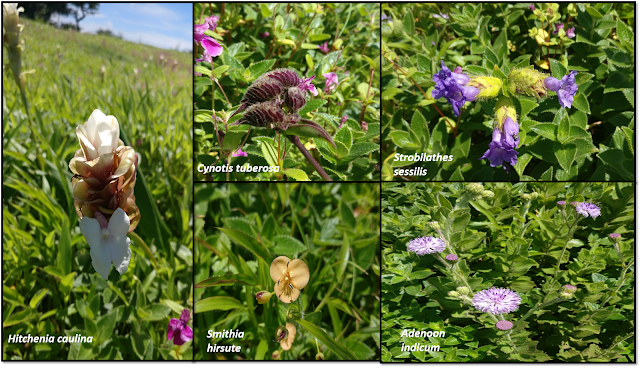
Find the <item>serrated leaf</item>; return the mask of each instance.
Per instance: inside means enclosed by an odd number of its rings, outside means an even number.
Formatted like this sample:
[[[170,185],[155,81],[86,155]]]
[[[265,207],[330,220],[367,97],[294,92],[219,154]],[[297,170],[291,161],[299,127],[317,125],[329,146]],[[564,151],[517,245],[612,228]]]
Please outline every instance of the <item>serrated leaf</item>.
[[[292,178],[298,181],[310,181],[310,180],[307,174],[303,170],[297,169],[284,169],[283,171],[287,176]]]

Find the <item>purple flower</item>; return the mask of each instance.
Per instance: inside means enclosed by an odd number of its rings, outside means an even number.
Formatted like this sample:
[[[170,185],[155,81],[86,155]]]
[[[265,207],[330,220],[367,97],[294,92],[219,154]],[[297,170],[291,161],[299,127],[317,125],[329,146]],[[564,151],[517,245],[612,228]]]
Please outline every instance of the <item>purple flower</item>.
[[[207,24],[209,30],[214,31],[217,25],[217,23],[219,20],[219,16],[213,15],[212,16],[205,18],[205,24]]]
[[[433,93],[433,98],[438,99],[443,96],[451,105],[452,103],[455,116],[460,116],[460,110],[466,101],[474,101],[480,90],[474,87],[464,86],[471,80],[467,75],[462,73],[461,68],[453,69],[458,72],[451,72],[445,65],[443,60],[441,60],[441,70],[433,76],[433,80],[436,84]]]
[[[416,253],[418,255],[422,255],[435,253],[444,251],[446,247],[446,243],[441,239],[428,236],[430,237],[422,237],[411,240],[407,245],[408,251]]]
[[[336,73],[330,72],[331,73],[323,74],[323,75],[326,79],[324,91],[328,92],[335,89],[338,85],[338,78]]]
[[[575,37],[575,27],[571,27],[566,31],[566,35],[568,38],[572,38]]]
[[[433,14],[432,17],[437,18],[449,19],[449,15],[447,14],[440,13],[438,14]]]
[[[318,45],[320,50],[324,53],[329,53],[329,49],[330,50],[328,46],[328,42],[326,40],[323,45]]]
[[[268,32],[264,32],[266,33],[262,33],[259,35],[261,38],[265,38],[269,36],[271,34]]]
[[[212,56],[207,52],[206,48],[201,56],[201,58],[194,60],[197,62],[201,62],[203,61],[208,63],[212,63]]]
[[[348,117],[349,116],[345,115],[341,118],[341,122],[338,128],[339,129],[343,126],[346,121],[347,121]]]
[[[210,36],[206,35],[204,31],[210,30],[214,30],[217,20],[217,16],[213,16],[206,19],[204,24],[194,24],[194,40],[196,44],[200,44],[205,50],[205,56],[216,57],[222,54],[223,48],[217,41]],[[215,21],[212,19],[216,17]]]
[[[300,89],[304,90],[308,90],[313,96],[317,96],[318,92],[314,85],[310,82],[315,78],[315,75],[311,77],[306,79],[303,79],[298,86]]]
[[[574,96],[578,90],[578,86],[575,82],[575,77],[578,72],[574,70],[570,72],[570,74],[564,76],[561,80],[551,77],[547,77],[544,81],[545,86],[550,90],[556,92],[558,96],[559,101],[562,107],[566,108],[570,108],[574,100]]]
[[[232,152],[232,157],[246,157],[249,155],[241,149],[242,148],[238,148],[233,154]]]
[[[529,7],[529,9],[533,11],[534,9],[535,11],[535,7],[533,3],[531,3]]]
[[[595,218],[601,215],[601,211],[599,207],[596,205],[591,203],[585,202],[581,202],[583,203],[579,203],[575,206],[576,208],[576,212],[584,217],[590,217]]]
[[[618,233],[613,233],[608,236],[611,238],[616,239],[621,237],[622,236]]]
[[[507,144],[505,148],[509,148],[513,149],[518,147],[519,143],[519,124],[510,117],[507,117],[504,122],[503,129],[504,134],[503,139],[504,143]]]
[[[565,284],[567,285],[564,285],[564,289],[568,290],[569,291],[576,291],[577,289],[578,288],[574,286],[569,284]]]
[[[575,201],[570,203],[572,206],[575,206],[581,202]]]
[[[450,254],[445,257],[445,258],[450,261],[454,261],[458,260],[458,256],[454,254]]]
[[[513,323],[509,321],[505,320],[501,320],[496,323],[496,327],[501,330],[508,330],[512,328],[513,327]]]
[[[564,28],[564,24],[562,23],[558,23],[555,25],[556,29],[557,30],[553,31],[553,34],[557,34],[559,31],[559,30]]]
[[[489,148],[479,160],[488,159],[492,167],[497,167],[502,166],[505,161],[512,166],[516,166],[518,152],[513,149],[515,148],[509,146],[504,138],[505,135],[497,128],[495,128],[492,136],[492,140],[489,144]]]
[[[510,313],[516,310],[521,302],[520,296],[514,291],[510,289],[493,287],[489,289],[483,290],[475,294],[472,300],[473,306],[478,310],[485,313],[489,313],[495,315],[506,313]]]
[[[168,326],[168,330],[167,339],[170,340],[173,338],[174,345],[182,345],[187,342],[193,338],[193,330],[188,324],[190,317],[190,312],[188,309],[184,309],[181,314],[179,319],[174,318],[170,319]]]
[[[558,201],[557,204],[563,206],[567,205],[566,204],[566,201]]]

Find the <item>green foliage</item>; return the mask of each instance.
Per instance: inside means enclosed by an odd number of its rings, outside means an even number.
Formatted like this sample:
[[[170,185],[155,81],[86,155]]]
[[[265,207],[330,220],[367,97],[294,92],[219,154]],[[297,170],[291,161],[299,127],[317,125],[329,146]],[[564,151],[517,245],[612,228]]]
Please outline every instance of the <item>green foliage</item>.
[[[589,4],[536,4],[536,12],[529,10],[530,3],[511,4],[503,3],[482,4],[442,3],[438,4],[383,4],[382,11],[390,18],[382,24],[382,76],[384,159],[382,174],[383,180],[393,180],[395,168],[421,165],[428,168],[427,176],[409,178],[419,180],[510,180],[558,180],[629,181],[634,179],[635,118],[634,113],[635,54],[633,25],[635,21],[632,4],[593,3]],[[576,82],[579,88],[571,108],[561,108],[555,92],[544,98],[532,92],[515,100],[520,128],[519,156],[515,171],[508,174],[501,168],[491,168],[487,160],[479,160],[487,150],[492,135],[495,98],[466,104],[459,118],[454,117],[450,104],[431,98],[432,76],[439,71],[441,59],[451,70],[460,65],[468,76],[486,75],[503,79],[503,95],[514,95],[516,82],[508,79],[511,69],[535,66],[540,73],[560,79],[570,71],[578,71]],[[420,163],[394,160],[395,153],[410,155],[419,152],[454,155],[453,161]],[[564,32],[575,26],[575,37],[569,39]],[[557,35],[553,33],[558,22],[565,26]]]
[[[543,361],[588,362],[635,362],[634,202],[634,185],[622,183],[490,183],[483,186],[494,194],[480,198],[465,190],[465,183],[384,183],[382,198],[382,361],[474,362]],[[497,317],[477,310],[454,291],[465,285],[472,293],[492,287],[509,288],[517,292],[523,300],[517,311]],[[407,250],[407,242],[421,236],[439,236],[451,244],[444,253],[419,256]],[[572,201],[597,203],[601,209],[601,216],[578,219]],[[404,329],[424,331],[445,331],[445,337],[401,337]],[[439,351],[401,351],[402,343],[410,346],[416,343],[439,345]],[[515,324],[510,331],[501,331],[494,326],[500,318]],[[561,289],[566,283],[578,288],[568,299],[560,296]],[[455,263],[445,263],[444,258],[451,249],[460,257]],[[615,232],[623,236],[616,250],[608,235]],[[442,236],[429,223],[434,221],[439,223]],[[567,201],[564,208],[557,201]]]
[[[280,360],[314,360],[320,351],[327,360],[378,360],[380,356],[379,245],[379,185],[370,183],[333,185],[288,183],[263,185],[255,184],[197,184],[195,201],[196,227],[195,321],[199,328],[195,335],[195,360],[224,359],[258,360],[273,359],[273,352],[282,351]],[[309,268],[310,279],[297,301],[289,304],[283,302],[274,294],[266,304],[258,304],[254,296],[261,291],[273,292],[275,284],[270,275],[270,265],[275,258],[282,255],[303,260]],[[293,347],[287,351],[280,350],[280,344],[274,341],[277,328],[287,323],[297,324]],[[220,332],[226,329],[245,332],[243,338],[206,339],[207,331]],[[209,344],[242,346],[239,354],[205,352]]]
[[[30,115],[26,113],[10,70],[3,70],[3,260],[3,334],[72,336],[78,333],[93,337],[93,344],[67,343],[9,344],[3,339],[3,360],[120,359],[129,360],[192,359],[190,344],[183,345],[179,352],[167,338],[167,325],[170,318],[178,318],[182,308],[192,308],[192,234],[189,220],[192,200],[191,79],[190,54],[164,50],[102,36],[59,30],[44,24],[23,19],[26,45],[23,56],[23,70],[36,70],[26,78]],[[131,237],[132,259],[127,272],[121,276],[113,269],[109,281],[102,280],[92,267],[88,245],[81,233],[73,202],[69,162],[79,147],[75,129],[87,120],[95,108],[119,120],[122,141],[133,147],[140,156],[135,193],[142,220]],[[99,73],[103,65],[107,73]]]
[[[317,180],[321,178],[298,148],[274,130],[246,125],[226,126],[243,116],[227,117],[237,109],[246,90],[261,74],[276,68],[292,68],[305,78],[315,76],[313,81],[319,93],[317,97],[309,96],[306,105],[298,112],[303,118],[312,120],[326,129],[336,143],[335,148],[323,140],[302,135],[303,143],[333,180],[379,180],[379,139],[380,135],[379,74],[380,65],[378,4],[337,3],[309,4],[300,3],[244,4],[195,4],[194,23],[204,24],[204,17],[215,15],[220,17],[215,33],[210,33],[224,48],[222,55],[213,58],[213,63],[197,62],[195,69],[195,143],[196,165],[229,164],[234,167],[234,172],[205,174],[194,168],[196,180]],[[280,166],[280,172],[243,173],[235,171],[236,164],[257,166]],[[322,74],[337,73],[340,85],[332,91],[324,91],[326,78]],[[248,156],[232,156],[240,147]],[[319,49],[326,41],[329,51],[325,53]],[[197,59],[203,50],[198,46]]]

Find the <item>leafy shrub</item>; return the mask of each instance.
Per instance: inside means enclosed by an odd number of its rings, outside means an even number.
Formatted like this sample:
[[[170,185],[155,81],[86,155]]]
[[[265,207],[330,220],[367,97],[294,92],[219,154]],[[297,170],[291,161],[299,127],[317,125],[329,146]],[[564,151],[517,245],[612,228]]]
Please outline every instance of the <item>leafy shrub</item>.
[[[382,201],[382,297],[382,361],[414,360],[436,362],[484,361],[563,361],[572,362],[635,361],[634,198],[634,184],[614,183],[498,183],[485,185],[458,183],[384,183]],[[479,311],[478,292],[493,287],[514,290],[521,299],[518,310],[498,314]],[[446,241],[446,248],[440,253],[418,255],[406,249],[409,242],[423,235]],[[444,331],[444,337],[426,338],[401,336],[405,329],[424,331]],[[439,346],[439,350],[423,351],[401,351],[403,344],[410,346],[416,343]],[[591,202],[595,205],[574,204],[570,202]],[[416,249],[414,241],[409,247]],[[589,213],[582,210],[589,206]]]
[[[428,169],[427,175],[405,179],[452,180],[512,180],[595,180],[628,181],[634,179],[634,112],[635,58],[633,25],[635,21],[633,4],[612,3],[590,4],[577,3],[547,4],[535,3],[532,11],[529,3],[513,4],[500,3],[482,4],[383,4],[382,42],[383,132],[383,180],[393,180],[394,168],[421,165],[412,160],[401,161],[393,155],[421,153],[453,155],[453,161],[423,163]],[[458,117],[449,103],[434,98],[434,77],[441,68],[441,61],[452,70],[459,65],[468,77],[487,76],[499,78],[502,89],[465,105]],[[519,153],[514,172],[507,174],[503,169],[490,167],[486,160],[479,160],[488,149],[494,127],[502,128],[497,116],[497,103],[502,98],[512,99],[519,127]],[[571,109],[560,106],[557,95],[541,84],[548,75],[560,79],[571,71],[578,71],[575,80],[578,87]],[[537,74],[538,92],[526,91],[531,87],[513,75],[519,69],[525,69],[529,75]]]
[[[191,309],[192,263],[192,234],[189,224],[191,205],[192,128],[190,54],[164,50],[107,37],[60,30],[39,22],[22,19],[25,48],[22,55],[23,71],[35,70],[25,78],[29,113],[24,109],[20,92],[9,69],[3,69],[3,241],[3,334],[73,336],[78,333],[93,337],[93,343],[33,343],[29,345],[3,342],[3,360],[120,359],[191,359],[191,348],[184,344],[180,353],[167,338],[167,324],[170,318],[178,318],[183,308]],[[75,128],[86,121],[96,108],[119,120],[121,139],[141,156],[134,193],[142,217],[136,231],[130,234],[132,257],[128,270],[122,277],[113,269],[109,281],[103,280],[92,267],[88,244],[80,231],[71,186],[70,161],[79,147]]]
[[[344,359],[379,360],[380,311],[379,290],[379,184],[359,184],[229,184],[217,185],[197,184],[195,202],[196,226],[195,323],[198,330],[195,334],[195,359],[286,360]],[[310,278],[299,297],[290,303],[284,303],[275,294],[264,304],[258,304],[255,297],[257,293],[274,292],[274,281],[270,275],[271,263],[279,256],[302,260],[308,267]],[[276,339],[276,329],[289,323],[297,329],[292,349],[283,351]],[[236,330],[244,332],[244,338],[204,338],[208,331]],[[207,346],[242,346],[239,353],[207,353]]]
[[[300,180],[319,179],[309,159],[312,154],[333,180],[370,180],[378,178],[380,122],[379,105],[379,5],[375,4],[264,4],[195,4],[195,24],[211,24],[202,37],[223,47],[220,56],[213,56],[209,62],[203,46],[197,46],[195,73],[195,128],[196,178],[204,180]],[[310,82],[317,87],[318,95],[314,96],[308,91],[304,107],[296,111],[304,119],[311,119],[327,130],[336,146],[325,140],[302,135],[305,148],[311,151],[311,155],[304,155],[300,148],[293,145],[284,131],[247,125],[229,125],[244,117],[240,103],[249,86],[261,76],[278,68],[292,68],[300,78],[315,78]],[[268,166],[279,167],[279,172],[240,173],[235,171],[236,165]],[[200,163],[204,166],[229,164],[235,168],[233,173],[205,173],[197,168]],[[337,83],[327,84],[329,77],[337,79]]]

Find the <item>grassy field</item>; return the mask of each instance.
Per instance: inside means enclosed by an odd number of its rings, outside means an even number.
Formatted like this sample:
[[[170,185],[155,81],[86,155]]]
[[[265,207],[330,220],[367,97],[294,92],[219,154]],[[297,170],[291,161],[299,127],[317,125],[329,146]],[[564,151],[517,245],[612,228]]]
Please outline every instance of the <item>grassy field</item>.
[[[166,339],[169,318],[178,318],[183,308],[192,309],[192,239],[190,221],[192,182],[191,176],[192,156],[191,124],[192,120],[192,66],[190,53],[163,50],[110,37],[60,30],[42,23],[22,19],[25,48],[22,58],[23,71],[34,70],[26,78],[26,94],[30,109],[26,111],[10,69],[3,68],[2,128],[3,132],[3,264],[3,334],[72,336],[78,334],[93,336],[93,343],[54,343],[10,344],[3,338],[3,360],[118,359],[191,359],[190,342],[179,349]],[[135,193],[142,220],[131,237],[132,259],[127,272],[121,276],[112,271],[108,281],[103,280],[92,267],[88,245],[78,227],[78,217],[74,209],[69,162],[79,146],[74,128],[84,123],[95,109],[116,117],[120,125],[120,138],[140,155]],[[5,47],[3,60],[8,60]]]

